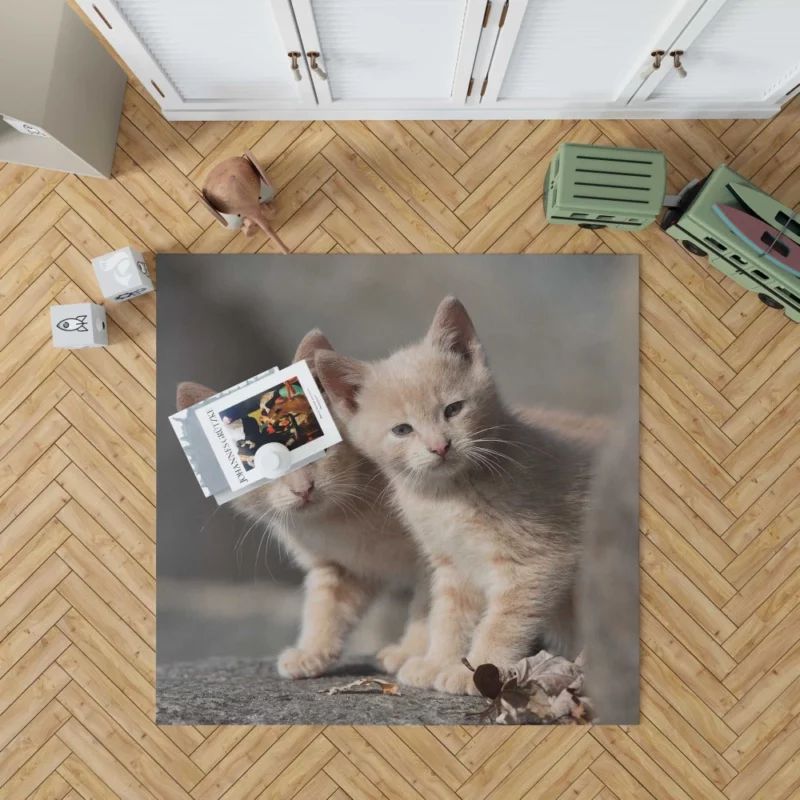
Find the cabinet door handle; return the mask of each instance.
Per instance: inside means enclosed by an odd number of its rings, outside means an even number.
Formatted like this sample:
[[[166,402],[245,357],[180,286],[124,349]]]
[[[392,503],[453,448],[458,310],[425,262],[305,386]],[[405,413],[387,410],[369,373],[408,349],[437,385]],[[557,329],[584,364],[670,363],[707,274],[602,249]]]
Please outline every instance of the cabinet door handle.
[[[656,70],[660,69],[665,52],[660,50],[656,50],[651,53],[653,60],[652,64],[645,69],[640,75],[641,80],[645,80],[651,76]]]
[[[306,54],[310,61],[310,68],[321,80],[326,81],[327,79],[327,73],[317,64],[317,59],[321,57],[321,53],[314,51],[310,51]]]
[[[683,50],[677,50],[669,52],[673,59],[674,67],[677,73],[679,78],[683,78],[687,77],[687,72],[684,67],[681,61],[681,57],[685,54]]]
[[[302,55],[300,52],[292,51],[287,54],[291,60],[290,66],[292,73],[294,81],[302,81],[302,75],[300,71],[298,60]]]

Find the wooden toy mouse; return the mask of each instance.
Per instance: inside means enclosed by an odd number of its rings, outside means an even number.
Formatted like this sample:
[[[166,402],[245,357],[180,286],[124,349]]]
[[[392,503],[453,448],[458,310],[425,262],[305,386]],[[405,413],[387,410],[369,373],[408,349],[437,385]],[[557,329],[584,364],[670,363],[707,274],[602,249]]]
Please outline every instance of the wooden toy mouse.
[[[259,227],[272,238],[284,254],[290,251],[271,226],[270,221],[277,212],[272,202],[275,192],[266,175],[251,151],[246,150],[243,156],[229,158],[216,165],[207,176],[200,198],[206,207],[221,224],[230,229],[242,228],[246,236],[251,237]]]

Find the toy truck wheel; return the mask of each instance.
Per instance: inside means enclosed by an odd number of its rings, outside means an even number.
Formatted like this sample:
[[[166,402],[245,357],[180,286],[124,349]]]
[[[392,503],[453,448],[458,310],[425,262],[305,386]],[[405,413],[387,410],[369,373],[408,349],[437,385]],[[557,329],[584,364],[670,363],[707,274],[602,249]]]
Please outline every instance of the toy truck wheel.
[[[783,310],[784,306],[779,302],[770,296],[763,293],[759,293],[758,296],[759,300],[768,307],[779,310]]]
[[[707,252],[703,250],[691,241],[687,240],[683,240],[682,243],[683,247],[689,252],[699,257],[707,257]]]
[[[599,229],[603,229],[607,227],[606,225],[593,223],[578,223],[578,227],[592,230]]]

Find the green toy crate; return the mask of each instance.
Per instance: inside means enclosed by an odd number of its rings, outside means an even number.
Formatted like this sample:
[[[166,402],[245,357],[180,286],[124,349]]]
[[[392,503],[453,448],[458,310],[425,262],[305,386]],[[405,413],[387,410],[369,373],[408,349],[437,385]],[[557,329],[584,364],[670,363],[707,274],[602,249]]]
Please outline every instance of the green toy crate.
[[[655,221],[662,209],[666,191],[666,161],[662,152],[578,144],[563,144],[559,148],[548,169],[545,179],[543,195],[547,221],[552,224],[575,224],[585,228],[612,228],[626,230],[640,230]]]
[[[800,279],[760,256],[744,241],[728,228],[713,210],[713,205],[721,203],[746,211],[736,196],[726,188],[729,183],[742,184],[759,189],[727,166],[721,166],[682,196],[678,207],[668,210],[661,222],[661,228],[669,235],[679,241],[690,252],[700,257],[708,256],[710,263],[742,286],[757,293],[762,302],[774,308],[783,309],[788,317],[796,322],[800,322]]]

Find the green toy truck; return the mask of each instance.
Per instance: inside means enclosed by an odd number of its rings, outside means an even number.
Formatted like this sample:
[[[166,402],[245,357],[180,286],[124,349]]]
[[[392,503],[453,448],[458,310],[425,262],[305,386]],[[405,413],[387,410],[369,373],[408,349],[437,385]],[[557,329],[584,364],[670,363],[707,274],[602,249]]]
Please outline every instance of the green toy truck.
[[[796,215],[727,166],[720,166],[700,182],[693,181],[677,196],[666,196],[666,158],[658,151],[566,143],[561,145],[549,166],[544,181],[543,200],[547,221],[552,224],[572,224],[591,229],[608,228],[637,231],[656,221],[665,205],[667,209],[660,223],[661,228],[695,256],[708,257],[711,264],[745,288],[756,293],[761,301],[772,308],[781,309],[795,322],[800,322],[800,274],[792,267],[785,268],[775,263],[782,236],[786,251],[789,238],[800,245],[800,222]],[[754,247],[724,221],[720,215],[740,211],[776,227],[763,229],[772,232],[771,256],[757,241]],[[743,190],[756,209],[746,207],[728,185],[753,188],[758,195]]]

